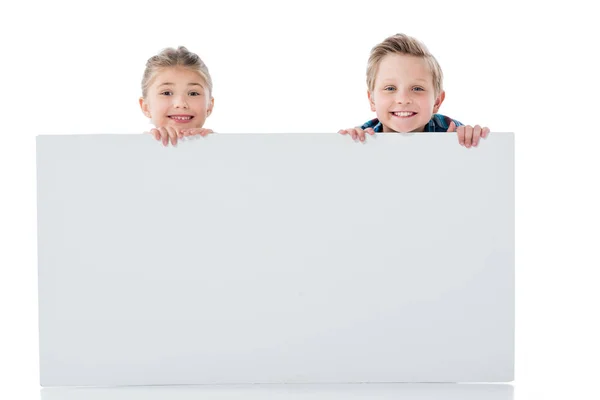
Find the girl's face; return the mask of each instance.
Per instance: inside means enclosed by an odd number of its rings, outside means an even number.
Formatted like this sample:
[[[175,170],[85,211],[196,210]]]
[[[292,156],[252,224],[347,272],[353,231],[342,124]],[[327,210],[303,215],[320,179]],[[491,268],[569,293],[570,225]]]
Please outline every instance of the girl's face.
[[[157,128],[170,126],[177,129],[198,128],[203,126],[207,117],[211,114],[214,103],[214,99],[210,95],[206,83],[200,74],[189,68],[180,66],[163,68],[158,71],[148,89],[146,98],[140,98],[139,102],[143,113],[148,117]]]

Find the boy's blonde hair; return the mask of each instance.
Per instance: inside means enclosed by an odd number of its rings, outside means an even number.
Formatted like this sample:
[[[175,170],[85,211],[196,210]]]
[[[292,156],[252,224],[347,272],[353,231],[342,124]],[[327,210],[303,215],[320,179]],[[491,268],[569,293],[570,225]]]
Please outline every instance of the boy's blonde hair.
[[[142,97],[146,98],[148,89],[159,70],[163,68],[181,66],[186,67],[200,74],[207,86],[210,98],[212,95],[212,80],[207,67],[197,54],[190,52],[185,46],[179,46],[177,49],[173,48],[165,48],[158,54],[152,57],[147,60],[142,82]]]
[[[374,88],[375,80],[379,65],[382,59],[389,54],[404,54],[424,58],[429,65],[432,75],[435,94],[437,96],[443,91],[443,74],[440,66],[438,62],[423,43],[414,38],[404,34],[396,34],[385,39],[384,41],[372,48],[368,62],[367,71],[367,84],[369,92],[373,92]]]

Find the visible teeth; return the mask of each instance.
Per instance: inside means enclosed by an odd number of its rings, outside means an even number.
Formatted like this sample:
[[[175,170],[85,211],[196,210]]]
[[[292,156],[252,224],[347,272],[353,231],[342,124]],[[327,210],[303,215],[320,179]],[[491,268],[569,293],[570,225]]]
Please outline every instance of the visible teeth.
[[[189,120],[192,118],[189,116],[171,116],[170,118],[178,120]]]
[[[410,116],[414,114],[413,112],[394,112],[394,115],[402,117],[406,117]]]

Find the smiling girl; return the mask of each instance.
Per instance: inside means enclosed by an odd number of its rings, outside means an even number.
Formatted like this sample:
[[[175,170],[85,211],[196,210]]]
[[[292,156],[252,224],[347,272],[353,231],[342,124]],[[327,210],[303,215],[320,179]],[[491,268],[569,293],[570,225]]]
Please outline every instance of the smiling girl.
[[[149,118],[155,127],[149,131],[155,139],[161,141],[166,147],[170,141],[172,145],[176,145],[178,140],[184,137],[195,135],[205,136],[214,131],[202,127],[211,113],[214,105],[214,99],[212,95],[212,80],[207,67],[197,54],[188,51],[186,47],[181,46],[176,49],[172,48],[166,48],[156,55],[148,59],[142,81],[142,96],[139,100],[140,107],[145,116]]]

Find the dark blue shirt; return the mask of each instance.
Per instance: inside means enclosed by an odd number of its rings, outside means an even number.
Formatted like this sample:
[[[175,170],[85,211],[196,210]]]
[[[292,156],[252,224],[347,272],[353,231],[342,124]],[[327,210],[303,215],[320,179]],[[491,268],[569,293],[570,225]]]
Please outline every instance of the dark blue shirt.
[[[424,132],[447,132],[450,124],[453,120],[457,127],[463,125],[461,122],[454,120],[449,117],[439,114],[434,114],[431,119],[424,128]],[[383,132],[383,126],[377,118],[376,118],[364,123],[361,127],[361,129],[373,128],[374,132]]]

